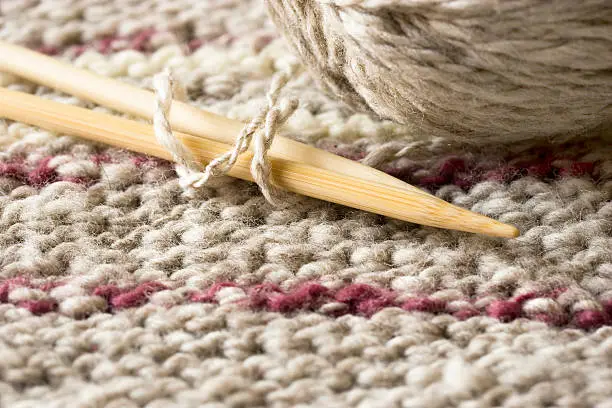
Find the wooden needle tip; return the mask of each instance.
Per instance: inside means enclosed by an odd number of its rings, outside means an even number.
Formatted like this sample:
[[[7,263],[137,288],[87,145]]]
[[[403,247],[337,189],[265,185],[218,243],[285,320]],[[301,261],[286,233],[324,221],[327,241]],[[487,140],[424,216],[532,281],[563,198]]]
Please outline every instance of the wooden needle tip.
[[[507,224],[497,223],[491,227],[489,234],[500,237],[507,238],[515,238],[520,235],[520,231],[514,226]]]

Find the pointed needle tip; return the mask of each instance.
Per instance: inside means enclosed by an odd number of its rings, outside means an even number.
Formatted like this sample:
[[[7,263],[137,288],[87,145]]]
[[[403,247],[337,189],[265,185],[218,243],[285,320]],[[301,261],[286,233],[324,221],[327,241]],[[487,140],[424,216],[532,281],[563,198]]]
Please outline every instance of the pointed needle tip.
[[[487,233],[487,234],[504,238],[515,238],[520,235],[520,231],[514,226],[507,224],[501,223],[497,223],[491,227]]]

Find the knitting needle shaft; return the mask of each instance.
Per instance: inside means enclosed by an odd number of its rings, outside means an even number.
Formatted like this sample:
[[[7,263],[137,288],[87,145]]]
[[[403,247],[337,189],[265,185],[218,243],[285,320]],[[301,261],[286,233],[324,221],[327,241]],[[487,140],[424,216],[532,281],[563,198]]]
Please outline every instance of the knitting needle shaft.
[[[154,109],[154,95],[147,91],[73,67],[54,59],[18,46],[0,42],[0,69],[31,80],[117,110],[148,118],[152,117]],[[386,174],[335,155],[289,139],[276,137],[270,152],[271,158],[283,159],[336,173],[352,178],[359,178],[380,184],[384,184],[401,189],[418,197],[431,197],[420,190]],[[244,124],[193,107],[184,103],[174,102],[170,117],[173,128],[187,133],[230,144],[241,129]],[[506,236],[515,236],[518,232],[514,227],[506,226],[510,229]]]
[[[515,237],[518,232],[516,228],[455,206],[417,189],[409,190],[328,171],[306,164],[282,158],[272,158],[272,171],[275,182],[286,190],[403,220],[431,226],[505,237]],[[52,101],[24,93],[0,89],[0,116],[59,132],[78,136],[170,160],[171,156],[157,141],[150,125]],[[177,137],[190,149],[198,160],[207,162],[228,150],[230,145],[188,134],[176,132]],[[250,167],[251,152],[244,152],[228,175],[251,181]]]
[[[0,70],[61,91],[115,110],[148,119],[152,119],[155,109],[154,96],[151,92],[71,66],[58,60],[22,47],[0,41]],[[407,188],[407,184],[387,174],[317,148],[287,138],[276,136],[269,152],[270,157],[277,157],[348,175],[395,186],[401,188]],[[179,101],[173,101],[169,121],[173,129],[231,145],[245,124],[194,107]]]

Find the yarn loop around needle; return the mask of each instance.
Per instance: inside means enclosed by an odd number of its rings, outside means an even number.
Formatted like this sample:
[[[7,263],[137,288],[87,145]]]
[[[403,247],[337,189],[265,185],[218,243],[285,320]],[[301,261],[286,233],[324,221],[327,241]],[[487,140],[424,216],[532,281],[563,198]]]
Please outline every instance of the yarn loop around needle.
[[[169,69],[154,76],[153,85],[156,96],[155,100],[156,108],[153,117],[153,125],[156,138],[172,155],[177,164],[176,169],[182,187],[188,189],[197,189],[208,183],[213,178],[225,175],[234,165],[239,156],[252,146],[253,154],[250,171],[266,200],[273,205],[279,205],[286,193],[276,186],[271,178],[270,163],[268,152],[280,128],[298,107],[298,99],[280,99],[280,93],[289,80],[291,74],[281,70],[273,78],[269,89],[266,95],[267,104],[260,109],[259,113],[246,124],[238,135],[231,150],[213,160],[204,167],[196,161],[190,152],[173,133],[168,118],[172,105],[173,98],[184,102],[186,98],[186,91]]]

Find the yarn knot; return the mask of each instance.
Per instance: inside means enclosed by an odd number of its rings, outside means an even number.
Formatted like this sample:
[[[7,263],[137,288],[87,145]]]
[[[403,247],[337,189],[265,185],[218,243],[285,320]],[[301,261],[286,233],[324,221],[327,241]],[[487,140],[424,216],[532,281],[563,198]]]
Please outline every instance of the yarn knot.
[[[173,99],[185,100],[186,93],[184,87],[174,79],[171,71],[167,70],[155,76],[153,82],[156,98],[156,107],[153,119],[154,132],[159,143],[171,153],[175,162],[180,185],[187,189],[197,189],[208,183],[211,179],[227,174],[235,164],[239,156],[247,150],[252,144],[253,155],[250,168],[251,174],[267,201],[274,205],[279,205],[284,192],[274,184],[271,175],[271,165],[268,156],[268,152],[279,129],[298,107],[298,101],[294,98],[279,100],[280,94],[290,77],[288,72],[280,72],[274,77],[266,95],[267,103],[251,121],[245,125],[237,136],[232,149],[213,160],[204,167],[196,161],[191,153],[173,133],[168,118]]]

